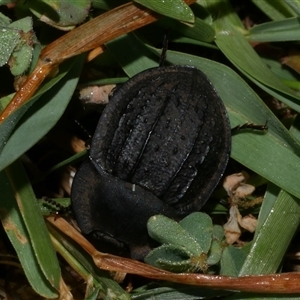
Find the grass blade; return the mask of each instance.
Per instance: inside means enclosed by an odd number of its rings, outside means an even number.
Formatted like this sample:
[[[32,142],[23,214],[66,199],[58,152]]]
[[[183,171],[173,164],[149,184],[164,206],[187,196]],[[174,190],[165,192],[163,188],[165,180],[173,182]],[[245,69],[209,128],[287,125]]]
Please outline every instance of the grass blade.
[[[15,249],[29,281],[36,292],[48,298],[56,298],[59,290],[60,276],[60,268],[46,227],[34,194],[30,185],[27,179],[26,174],[20,162],[17,161],[4,171],[0,172],[0,184],[2,193],[1,210],[1,217],[3,225]]]
[[[7,118],[0,126],[0,136],[4,136],[11,135],[8,139],[5,139],[0,157],[0,170],[2,170],[19,157],[35,144],[39,140],[56,124],[66,108],[75,90],[81,70],[83,62],[83,56],[79,60],[69,61],[65,68],[62,68],[62,72],[59,77],[60,81],[56,84],[57,78],[50,80],[51,84],[51,88],[46,88],[42,90],[46,93],[40,93]],[[36,102],[41,96],[43,94],[43,98]],[[15,127],[18,120],[20,120],[16,128]]]

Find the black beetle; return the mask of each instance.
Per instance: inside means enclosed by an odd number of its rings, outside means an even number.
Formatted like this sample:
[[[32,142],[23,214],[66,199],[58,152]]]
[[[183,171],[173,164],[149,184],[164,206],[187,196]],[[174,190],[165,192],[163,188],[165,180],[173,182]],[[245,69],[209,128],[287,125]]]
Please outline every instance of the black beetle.
[[[147,219],[156,214],[162,214],[177,220],[182,218],[191,212],[200,210],[210,196],[222,176],[229,158],[231,143],[231,130],[226,110],[220,98],[206,76],[196,68],[187,66],[167,66],[149,69],[138,74],[116,89],[100,118],[92,141],[89,159],[82,164],[73,181],[71,198],[74,214],[82,233],[97,243],[99,249],[123,255],[129,255],[133,258],[141,259],[151,250],[152,242],[147,233]]]

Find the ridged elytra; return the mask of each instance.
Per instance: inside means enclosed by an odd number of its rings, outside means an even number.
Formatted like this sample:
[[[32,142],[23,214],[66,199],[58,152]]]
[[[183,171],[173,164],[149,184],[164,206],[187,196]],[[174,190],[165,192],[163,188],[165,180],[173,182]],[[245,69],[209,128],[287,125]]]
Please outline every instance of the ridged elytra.
[[[205,204],[221,178],[229,158],[231,143],[231,131],[226,109],[211,83],[201,71],[193,67],[185,66],[167,66],[149,69],[138,74],[116,89],[101,116],[92,140],[89,159],[82,164],[75,176],[72,187],[72,205],[76,220],[82,232],[101,250],[141,259],[151,250],[152,242],[147,233],[146,223],[151,215],[162,214],[177,220],[194,211],[198,211]]]

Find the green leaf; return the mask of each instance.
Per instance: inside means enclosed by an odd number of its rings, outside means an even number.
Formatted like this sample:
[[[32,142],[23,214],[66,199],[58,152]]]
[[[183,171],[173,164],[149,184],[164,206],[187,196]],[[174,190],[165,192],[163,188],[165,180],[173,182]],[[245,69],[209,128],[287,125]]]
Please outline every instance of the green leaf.
[[[283,1],[270,1],[252,0],[253,3],[272,20],[276,21],[278,20],[282,20],[286,18],[295,17],[296,13]]]
[[[10,28],[17,30],[20,36],[19,41],[14,50],[9,61],[9,65],[12,73],[15,76],[22,75],[28,68],[31,62],[33,54],[33,45],[38,43],[35,35],[33,31],[33,23],[31,17],[26,17],[16,21],[9,25]]]
[[[33,50],[32,46],[30,46],[26,44],[22,44],[14,51],[11,57],[11,59],[13,62],[10,69],[11,69],[11,73],[15,76],[21,75],[23,73],[27,70],[30,64],[32,57],[32,50]]]
[[[31,62],[33,49],[33,44],[36,43],[36,38],[33,32],[32,23],[31,17],[27,17],[16,21],[8,25],[4,24],[8,21],[3,21],[1,25],[0,40],[0,66],[9,63],[10,68],[13,75],[16,76],[23,74],[28,68]]]
[[[0,208],[1,219],[8,236],[16,251],[28,280],[35,291],[47,298],[56,298],[61,278],[59,265],[43,219],[33,191],[21,163],[17,161],[0,174],[0,186],[2,193],[1,210]]]
[[[179,272],[191,272],[196,271],[197,268],[192,264],[190,260],[191,254],[184,249],[177,247],[173,245],[168,245],[164,244],[150,252],[144,259],[147,264],[150,264],[156,267],[164,269],[169,271],[178,273]]]
[[[111,51],[113,55],[124,70],[126,74],[130,77],[142,71],[146,68],[157,67],[158,65],[158,59],[140,40],[136,38],[134,34],[130,33],[122,36],[106,44],[107,48]],[[132,57],[135,57],[134,61],[132,61]]]
[[[2,66],[7,63],[14,49],[18,44],[20,41],[20,36],[18,31],[13,29],[14,28],[6,28],[2,25],[1,24],[0,44],[0,66]]]
[[[213,240],[211,244],[211,248],[209,250],[206,262],[207,264],[207,265],[211,266],[219,263],[221,259],[223,251],[223,247],[221,245],[219,241]]]
[[[269,182],[267,190],[264,196],[264,200],[263,201],[259,212],[258,221],[253,240],[256,240],[257,237],[265,223],[270,213],[273,209],[275,203],[280,192],[280,188],[277,186]]]
[[[220,274],[223,275],[229,276],[233,276],[235,277],[239,275],[239,272],[246,258],[246,257],[245,253],[241,250],[233,246],[229,245],[229,246],[225,248],[222,254],[221,261],[221,269]]]
[[[299,1],[289,0],[284,0],[285,3],[298,15],[300,15],[300,5]]]
[[[168,31],[168,36],[172,37],[174,35],[181,38],[188,38],[203,42],[210,43],[214,41],[215,35],[215,31],[212,25],[212,18],[204,8],[196,4],[191,6],[196,15],[195,17],[195,21],[192,27],[169,18],[163,18],[156,23],[163,28],[171,28]]]
[[[283,1],[268,1],[256,0],[252,0],[253,3],[272,20],[283,20],[283,19],[292,17],[296,16],[296,13]]]
[[[10,24],[11,23],[11,19],[4,15],[5,14],[0,13],[0,26],[5,26]],[[0,2],[1,4],[1,0]]]
[[[221,259],[224,247],[225,247],[225,236],[223,227],[219,225],[214,225],[213,228],[213,238],[211,246],[208,253],[207,262],[208,265],[213,265],[219,263]]]
[[[16,111],[10,115],[1,123],[0,128],[0,154],[7,143],[11,134],[17,125],[20,120],[30,107],[46,92],[50,89],[62,79],[67,73],[71,67],[71,60],[68,63],[61,65],[60,71],[58,75],[45,83],[33,97],[20,107]],[[0,99],[1,109],[3,109],[5,104],[8,103],[8,96]],[[14,96],[10,95],[9,100]],[[4,168],[2,167],[0,170]]]
[[[288,68],[283,68],[283,67],[280,61],[277,60],[270,57],[262,57],[262,59],[268,66],[272,72],[276,74],[276,76],[283,80],[298,81],[298,77],[296,73],[292,70]]]
[[[151,1],[147,0],[136,0],[134,1],[158,13],[178,20],[181,21],[189,23],[193,23],[194,21],[194,15],[190,7],[181,0],[170,0],[166,1],[162,0]]]
[[[283,190],[280,191],[276,186],[270,185],[269,186],[263,202],[259,216],[258,223],[258,227],[256,231],[252,246],[245,262],[240,272],[240,275],[276,273],[280,264],[289,244],[295,233],[298,230],[300,222],[300,199],[294,197]],[[300,140],[300,119],[298,115],[290,131],[294,134],[296,138]]]
[[[300,112],[300,107],[299,102],[300,98],[277,78],[270,70],[260,58],[242,34],[228,27],[226,29],[226,35],[223,30],[216,35],[216,44],[228,59],[245,75],[251,80],[256,81],[262,84],[261,87],[266,90],[266,89],[271,88],[275,92],[290,96],[289,101],[285,101],[285,97],[280,100],[292,108]],[[230,34],[227,34],[229,30]]]
[[[201,248],[204,253],[208,253],[209,249],[210,249],[212,240],[213,224],[211,219],[207,214],[200,212],[194,212],[196,213],[192,213],[179,222],[179,223],[183,229],[187,231],[191,236],[195,238],[197,242],[201,247]]]
[[[225,296],[233,293],[231,292],[211,289],[207,289],[199,287],[187,285],[172,284],[168,282],[164,284],[160,282],[159,286],[150,284],[139,288],[134,290],[131,294],[132,300],[152,300],[156,299],[163,300],[188,300],[211,299],[217,299],[223,296],[226,300]]]
[[[239,274],[241,276],[246,275],[275,273],[278,269],[279,266],[292,238],[300,223],[300,200],[290,195],[284,191],[281,191],[274,205],[260,230],[257,234],[249,254]]]
[[[6,167],[20,156],[31,147],[53,127],[62,115],[70,100],[76,87],[84,59],[82,56],[74,60],[68,61],[66,65],[61,67],[61,72],[57,77],[52,79],[44,85],[34,97],[22,106],[14,113],[7,118],[0,126],[0,147],[3,146],[0,157],[0,170]],[[14,130],[11,136],[8,138],[12,131]],[[40,101],[35,102],[38,98]],[[41,95],[44,96],[40,99]]]
[[[220,242],[224,240],[225,239],[225,235],[223,227],[220,225],[214,225],[213,228],[213,239],[218,241]]]
[[[206,271],[208,266],[207,259],[207,254],[210,250],[210,260],[211,264],[215,264],[219,262],[222,252],[221,241],[215,240],[212,248],[211,249],[212,241],[213,225],[210,217],[206,213],[195,212],[186,217],[178,223],[166,217],[159,215],[149,219],[148,226],[149,235],[161,243],[163,243],[163,245],[155,249],[145,258],[145,262],[149,263],[157,267],[176,272],[185,272]],[[215,230],[218,236],[220,234],[219,230]]]
[[[77,25],[81,23],[85,20],[88,15],[90,7],[91,1],[87,0],[74,1],[68,0],[63,1],[57,0],[42,0],[38,1],[32,0],[28,0],[27,4],[32,13],[36,16],[42,21],[52,26],[62,30],[71,30]]]
[[[248,34],[240,20],[228,2],[217,0],[210,0],[209,2],[202,0],[207,7],[209,5],[213,7],[215,12],[219,10],[225,11],[220,17],[215,20],[214,24],[217,32],[215,41],[218,47],[231,62],[246,76],[252,81],[258,85],[267,92],[297,111],[300,111],[299,101],[300,99],[296,94],[285,85],[273,74],[251,46],[243,34]]]
[[[29,31],[33,30],[33,22],[31,17],[27,17],[17,20],[9,25],[9,27],[14,29],[15,30],[20,30],[26,33],[31,32]]]
[[[214,16],[214,26],[216,21],[223,21],[223,18],[226,18],[233,26],[237,28],[242,32],[246,32],[246,30],[245,30],[242,22],[231,6],[229,1],[217,0],[197,0],[197,4],[198,3],[206,9],[212,15],[210,16]]]
[[[188,251],[194,256],[198,256],[204,251],[197,242],[194,237],[193,237],[186,231],[181,227],[179,223],[162,215],[156,215],[149,219],[147,224],[148,232],[151,237],[157,241],[162,244],[170,244],[179,247]]]
[[[214,49],[214,50],[218,49],[215,45],[211,44],[209,44],[205,42],[198,41],[190,38],[182,37],[175,37],[170,40],[175,43],[181,43],[195,45],[206,47],[210,49]]]
[[[14,93],[9,95],[8,95],[1,98],[0,99],[0,110],[3,110],[8,103],[10,102],[14,95]]]
[[[247,39],[251,41],[264,42],[290,41],[295,41],[300,40],[300,20],[299,16],[294,18],[291,18],[283,20],[277,21],[268,22],[253,26],[250,30],[248,36],[247,34]]]

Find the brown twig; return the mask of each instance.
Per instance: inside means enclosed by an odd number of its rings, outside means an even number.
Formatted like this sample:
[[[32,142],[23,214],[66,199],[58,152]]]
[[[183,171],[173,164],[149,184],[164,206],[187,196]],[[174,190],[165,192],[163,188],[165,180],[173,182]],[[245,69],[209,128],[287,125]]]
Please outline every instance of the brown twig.
[[[67,222],[62,218],[48,217],[47,219],[50,223],[70,237],[82,247],[86,252],[90,254],[96,264],[100,269],[124,273],[134,274],[153,279],[162,280],[184,284],[212,288],[222,290],[226,290],[257,293],[270,293],[291,294],[300,293],[300,288],[299,283],[300,277],[300,273],[287,273],[264,275],[255,275],[239,277],[232,277],[215,275],[211,275],[188,273],[181,273],[177,274],[162,270],[143,263],[138,261],[109,254],[99,252],[76,230]]]

